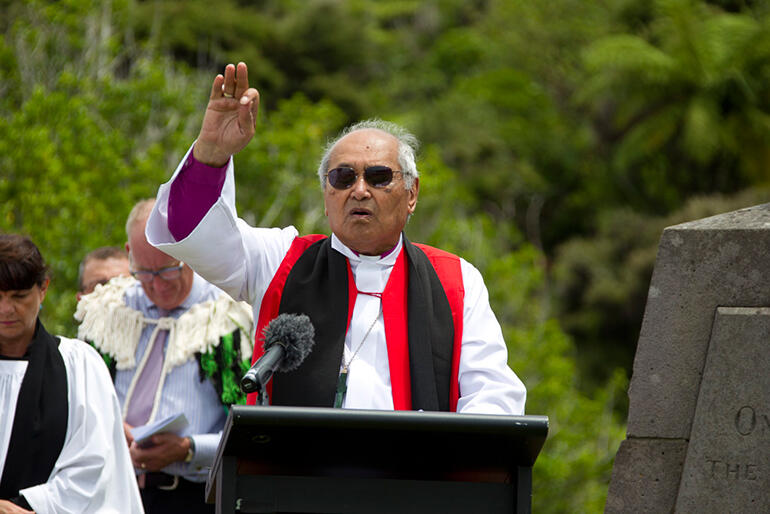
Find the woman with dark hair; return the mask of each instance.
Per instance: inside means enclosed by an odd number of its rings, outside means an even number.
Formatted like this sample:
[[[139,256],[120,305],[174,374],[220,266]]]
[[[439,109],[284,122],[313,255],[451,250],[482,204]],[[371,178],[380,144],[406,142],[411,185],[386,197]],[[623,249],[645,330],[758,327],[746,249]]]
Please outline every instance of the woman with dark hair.
[[[29,238],[12,234],[0,234],[0,513],[128,513],[143,512],[134,475],[125,441],[118,402],[106,367],[94,349],[81,341],[50,335],[39,320],[38,314],[50,281],[47,267],[37,247]]]

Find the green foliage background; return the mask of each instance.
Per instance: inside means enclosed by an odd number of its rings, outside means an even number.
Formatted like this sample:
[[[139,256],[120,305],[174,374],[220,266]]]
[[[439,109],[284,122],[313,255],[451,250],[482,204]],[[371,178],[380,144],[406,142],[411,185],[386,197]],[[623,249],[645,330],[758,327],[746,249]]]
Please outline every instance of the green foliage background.
[[[325,141],[348,123],[364,117],[380,117],[405,124],[421,137],[421,195],[417,211],[406,230],[411,239],[438,246],[461,255],[482,270],[509,346],[510,364],[529,386],[528,413],[549,415],[552,429],[534,471],[535,512],[598,512],[603,509],[613,457],[625,430],[627,384],[660,232],[665,226],[768,201],[770,117],[770,5],[767,1],[611,0],[605,2],[472,0],[275,0],[206,2],[201,0],[65,0],[56,2],[0,0],[0,230],[30,234],[53,269],[53,281],[42,318],[51,331],[73,336],[77,264],[87,251],[106,244],[124,244],[124,221],[135,200],[154,195],[196,136],[212,78],[229,62],[245,61],[262,100],[256,139],[236,157],[239,211],[249,223],[266,226],[296,225],[302,233],[328,231],[314,169]]]

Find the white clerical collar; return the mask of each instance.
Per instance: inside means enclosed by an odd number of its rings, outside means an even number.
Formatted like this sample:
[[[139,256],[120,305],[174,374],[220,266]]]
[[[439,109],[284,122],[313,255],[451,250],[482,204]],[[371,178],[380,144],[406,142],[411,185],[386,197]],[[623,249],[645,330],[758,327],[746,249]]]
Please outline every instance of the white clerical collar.
[[[351,264],[360,262],[377,263],[384,265],[393,265],[401,250],[403,243],[403,235],[400,234],[398,244],[389,251],[382,255],[374,256],[363,255],[353,251],[341,242],[333,232],[331,238],[331,242],[332,248],[338,251],[348,258]]]

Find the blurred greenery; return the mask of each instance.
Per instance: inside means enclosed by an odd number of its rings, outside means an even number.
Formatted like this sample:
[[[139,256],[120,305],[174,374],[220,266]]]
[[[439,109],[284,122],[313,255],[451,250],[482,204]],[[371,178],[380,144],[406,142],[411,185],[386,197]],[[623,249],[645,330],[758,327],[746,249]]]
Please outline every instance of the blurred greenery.
[[[376,116],[405,124],[424,141],[418,164],[422,174],[420,204],[406,231],[409,237],[459,254],[480,268],[508,343],[511,366],[528,385],[527,413],[549,415],[551,432],[533,473],[535,512],[600,512],[603,508],[614,454],[625,432],[626,390],[659,236],[665,226],[770,200],[770,1],[610,0],[605,2],[470,0],[220,0],[215,6],[204,0],[0,0],[0,230],[29,234],[52,266],[53,282],[42,316],[51,331],[73,336],[77,264],[85,253],[98,246],[125,242],[124,221],[134,201],[154,195],[195,138],[213,77],[229,62],[245,61],[262,100],[256,139],[236,157],[238,210],[249,223],[266,226],[296,225],[301,233],[328,232],[315,171],[323,144],[350,121]]]

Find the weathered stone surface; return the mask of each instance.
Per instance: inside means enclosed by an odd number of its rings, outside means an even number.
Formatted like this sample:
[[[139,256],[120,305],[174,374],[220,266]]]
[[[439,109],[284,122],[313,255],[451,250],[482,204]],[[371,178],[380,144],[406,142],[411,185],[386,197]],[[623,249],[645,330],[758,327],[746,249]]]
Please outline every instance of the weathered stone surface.
[[[689,439],[714,313],[718,306],[770,306],[770,289],[767,278],[770,274],[770,203],[754,207],[667,228],[662,235],[639,340],[629,394],[630,398],[628,437]]]
[[[675,505],[687,444],[685,440],[649,439],[627,439],[622,443],[616,456],[605,510],[606,514],[623,513],[665,513],[672,512]]]
[[[770,512],[770,308],[719,308],[714,323],[701,385],[676,508],[677,512]]]
[[[606,508],[608,512],[769,512],[768,499],[754,492],[770,490],[767,447],[770,431],[758,432],[770,418],[768,358],[770,354],[770,335],[763,333],[767,310],[762,308],[770,305],[770,203],[667,228],[661,238],[636,354],[629,393],[630,401],[627,436],[616,457]],[[735,498],[735,503],[697,503],[698,496]],[[712,336],[717,353],[707,361]],[[763,438],[764,448],[747,441],[751,438]],[[748,433],[744,436],[730,432],[729,420],[733,421],[732,430]]]

